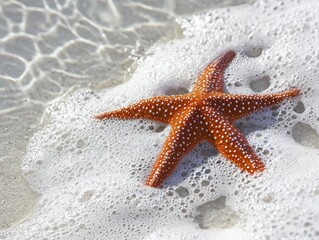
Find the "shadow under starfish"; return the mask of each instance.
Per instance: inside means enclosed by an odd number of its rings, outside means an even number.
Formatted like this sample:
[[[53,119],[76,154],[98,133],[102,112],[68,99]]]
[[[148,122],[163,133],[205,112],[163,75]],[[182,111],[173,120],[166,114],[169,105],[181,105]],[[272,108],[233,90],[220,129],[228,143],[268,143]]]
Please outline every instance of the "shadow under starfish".
[[[97,119],[108,119],[112,118],[125,119],[138,119],[142,118],[156,121],[171,125],[171,130],[169,134],[150,174],[146,181],[146,185],[152,187],[159,187],[173,172],[178,165],[181,159],[199,143],[203,141],[207,141],[213,146],[225,157],[242,170],[251,174],[263,171],[265,167],[263,163],[251,147],[242,133],[234,126],[234,122],[238,119],[267,107],[281,103],[285,99],[292,98],[300,94],[300,90],[296,88],[278,93],[259,95],[244,95],[223,93],[223,74],[229,63],[233,60],[236,54],[231,50],[222,54],[206,67],[196,80],[193,90],[189,93],[183,95],[167,96],[158,96],[143,100],[118,110],[103,113],[94,117]]]

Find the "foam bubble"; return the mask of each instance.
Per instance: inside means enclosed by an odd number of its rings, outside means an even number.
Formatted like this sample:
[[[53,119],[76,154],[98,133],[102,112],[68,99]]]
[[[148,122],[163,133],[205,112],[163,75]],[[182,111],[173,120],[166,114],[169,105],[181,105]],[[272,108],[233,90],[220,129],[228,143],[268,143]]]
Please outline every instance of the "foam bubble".
[[[114,88],[99,92],[83,89],[77,92],[73,96],[50,107],[47,111],[47,125],[33,136],[23,163],[23,170],[32,187],[41,194],[37,210],[24,222],[6,234],[12,239],[227,239],[317,239],[318,235],[319,207],[318,149],[310,144],[302,144],[294,138],[294,125],[301,123],[317,132],[319,128],[318,68],[319,52],[317,48],[319,36],[318,23],[319,4],[315,1],[304,4],[293,1],[262,1],[253,5],[222,9],[177,19],[184,31],[185,38],[154,46],[140,62],[130,81]],[[101,112],[125,106],[140,99],[163,94],[172,94],[190,90],[199,72],[224,49],[234,49],[239,53],[227,70],[225,76],[226,92],[253,94],[257,89],[250,84],[253,79],[261,79],[266,75],[270,85],[263,89],[263,93],[275,92],[299,86],[303,93],[298,101],[289,101],[277,107],[257,113],[237,122],[239,127],[265,163],[266,171],[258,177],[248,176],[242,173],[207,144],[203,142],[184,158],[177,170],[161,189],[146,188],[143,184],[159,151],[170,129],[154,122],[143,120],[126,121],[110,120],[103,123],[94,120],[90,117]],[[301,128],[300,135],[308,133]]]

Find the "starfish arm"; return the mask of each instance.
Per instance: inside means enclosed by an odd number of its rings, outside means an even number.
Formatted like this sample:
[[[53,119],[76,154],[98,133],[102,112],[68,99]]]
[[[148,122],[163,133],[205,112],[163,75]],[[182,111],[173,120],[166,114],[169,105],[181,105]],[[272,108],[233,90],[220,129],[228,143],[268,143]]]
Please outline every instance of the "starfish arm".
[[[257,95],[237,95],[223,94],[219,97],[211,100],[211,105],[219,112],[223,115],[227,116],[231,122],[232,121],[248,115],[256,111],[262,110],[264,108],[271,106],[276,105],[287,99],[295,97],[300,94],[300,90],[296,88],[292,88],[294,89],[273,94]]]
[[[207,140],[209,142],[226,158],[236,165],[241,170],[252,174],[263,171],[265,167],[263,163],[251,147],[250,147],[248,142],[242,133],[237,129],[225,118],[220,114],[211,108],[207,108],[204,114],[208,129],[210,133]]]
[[[152,170],[146,181],[145,185],[152,187],[158,187],[171,175],[178,165],[181,159],[190,151],[201,141],[203,140],[203,130],[205,129],[203,124],[197,124],[202,121],[199,118],[198,112],[194,111],[194,109],[189,109],[179,114],[179,115],[172,124],[172,128],[168,137],[165,142],[161,151],[157,158]]]
[[[159,96],[148,99],[144,99],[136,103],[120,109],[100,114],[94,117],[101,120],[104,119],[118,118],[119,119],[138,119],[142,118],[146,119],[153,120],[165,123],[169,123],[173,115],[180,109],[185,107],[189,101],[187,97],[177,96]]]
[[[224,72],[228,65],[233,59],[236,55],[235,52],[230,50],[222,54],[205,68],[205,70],[200,74],[195,83],[194,87],[193,92],[198,93],[206,93],[214,91],[217,92],[222,92],[223,90],[223,76]]]

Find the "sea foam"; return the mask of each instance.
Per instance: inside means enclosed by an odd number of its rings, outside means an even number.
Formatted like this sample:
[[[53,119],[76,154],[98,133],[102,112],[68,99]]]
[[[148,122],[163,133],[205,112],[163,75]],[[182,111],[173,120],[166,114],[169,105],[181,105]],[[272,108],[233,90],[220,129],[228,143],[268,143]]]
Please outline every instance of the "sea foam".
[[[42,129],[35,134],[30,143],[22,167],[26,178],[34,190],[41,194],[37,210],[23,222],[6,233],[8,239],[188,239],[319,239],[319,160],[318,138],[319,122],[319,49],[319,4],[313,0],[302,4],[295,1],[261,1],[254,4],[222,9],[177,19],[183,30],[184,38],[153,46],[139,63],[136,70],[129,81],[116,87],[99,92],[83,89],[47,109],[46,122]],[[95,114],[125,106],[141,99],[159,95],[177,94],[190,91],[197,76],[205,66],[222,52],[231,48],[237,52],[237,56],[225,73],[225,92],[241,94],[257,94],[272,93],[298,86],[303,94],[298,98],[240,120],[237,124],[266,166],[266,170],[258,177],[244,174],[206,143],[202,143],[183,159],[178,168],[161,189],[148,188],[143,184],[171,127],[145,120],[124,121],[112,120],[101,122],[92,119]]]

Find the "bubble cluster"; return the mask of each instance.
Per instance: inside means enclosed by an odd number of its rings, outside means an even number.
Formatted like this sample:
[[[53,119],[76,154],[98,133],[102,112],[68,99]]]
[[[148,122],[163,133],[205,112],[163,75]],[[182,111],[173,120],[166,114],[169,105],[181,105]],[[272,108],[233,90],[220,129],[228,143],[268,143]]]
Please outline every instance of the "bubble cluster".
[[[37,209],[31,216],[18,226],[6,233],[7,239],[224,239],[318,239],[319,201],[319,153],[317,144],[319,125],[318,70],[319,52],[317,48],[319,36],[318,17],[319,5],[316,1],[303,4],[296,1],[261,1],[251,5],[216,10],[177,20],[184,31],[185,38],[153,46],[145,58],[139,61],[137,69],[129,81],[114,88],[92,94],[92,89],[78,91],[69,98],[53,105],[47,111],[47,123],[32,139],[22,165],[25,176],[34,189],[41,194]],[[297,101],[293,100],[242,119],[236,123],[267,167],[260,176],[250,176],[241,172],[204,141],[184,158],[176,171],[160,189],[147,188],[143,184],[170,129],[158,123],[145,120],[124,121],[120,120],[96,121],[91,117],[98,113],[123,107],[142,99],[167,93],[174,94],[191,89],[196,77],[210,61],[225,49],[235,49],[239,54],[225,72],[225,92],[244,94],[252,94],[256,92],[271,93],[297,87],[301,89],[303,95]]]

